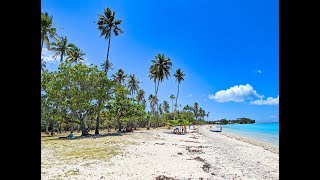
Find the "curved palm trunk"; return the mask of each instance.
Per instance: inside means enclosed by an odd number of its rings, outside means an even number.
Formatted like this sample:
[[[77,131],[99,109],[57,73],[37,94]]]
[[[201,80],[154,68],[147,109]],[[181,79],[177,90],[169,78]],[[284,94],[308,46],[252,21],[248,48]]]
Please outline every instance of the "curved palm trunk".
[[[157,97],[158,90],[160,82],[160,80],[158,80],[157,86],[155,94],[155,99],[157,100]],[[156,114],[156,127],[158,127],[158,114]],[[157,113],[159,109],[158,105],[158,101],[157,101],[156,102],[156,109]]]
[[[110,34],[108,44],[108,48],[106,62],[105,69],[106,75],[107,77],[108,71],[109,67],[108,69],[109,61],[108,59],[110,46],[111,35],[112,33],[111,32],[111,28],[110,30]]]
[[[173,107],[174,109],[173,102],[173,98],[172,100],[172,114],[174,111]]]
[[[44,39],[42,39],[41,42],[41,57],[42,55],[42,51]]]
[[[179,91],[179,84],[181,83],[178,83],[178,90],[176,99],[176,103],[174,115],[174,119],[175,121],[175,116],[177,103]]]
[[[64,61],[63,60],[63,53],[61,53],[61,57],[60,62]]]

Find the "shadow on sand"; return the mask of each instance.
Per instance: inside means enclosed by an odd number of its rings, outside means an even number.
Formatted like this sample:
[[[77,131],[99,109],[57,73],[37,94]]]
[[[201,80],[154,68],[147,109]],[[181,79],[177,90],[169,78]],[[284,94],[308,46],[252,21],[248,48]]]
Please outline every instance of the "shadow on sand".
[[[90,134],[86,136],[75,136],[75,138],[69,139],[71,138],[64,137],[60,137],[56,139],[47,139],[50,140],[76,140],[88,138],[100,138],[110,136],[122,136],[127,134],[129,132],[116,132],[112,133],[98,134],[97,135],[93,134]]]

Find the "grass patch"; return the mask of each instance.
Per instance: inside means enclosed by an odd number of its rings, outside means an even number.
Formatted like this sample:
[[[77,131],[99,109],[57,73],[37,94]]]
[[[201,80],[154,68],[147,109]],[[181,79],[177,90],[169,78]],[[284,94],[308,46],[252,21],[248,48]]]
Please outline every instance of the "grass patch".
[[[110,147],[107,146],[103,147],[98,147],[92,148],[94,147],[83,148],[71,151],[64,154],[64,156],[70,157],[81,158],[98,159],[106,159],[114,156],[118,154],[120,154],[119,153],[115,147]]]
[[[58,160],[62,162],[70,162],[76,160],[76,162],[79,158],[84,159],[93,159],[97,160],[102,159],[108,159],[119,154],[122,148],[124,148],[128,145],[138,144],[128,140],[128,136],[113,136],[95,137],[72,139],[63,139],[59,138],[67,135],[68,133],[61,134],[54,136],[46,136],[48,137],[42,136],[41,139],[41,146],[42,154],[44,159]]]

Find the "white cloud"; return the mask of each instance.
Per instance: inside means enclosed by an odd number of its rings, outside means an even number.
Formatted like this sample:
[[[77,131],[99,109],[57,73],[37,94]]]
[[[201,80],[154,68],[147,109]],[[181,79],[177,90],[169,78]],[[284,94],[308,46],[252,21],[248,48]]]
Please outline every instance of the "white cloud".
[[[279,104],[279,94],[276,98],[270,97],[269,97],[265,100],[261,99],[249,102],[251,103],[249,104],[258,105],[275,105]]]
[[[257,70],[257,73],[262,74],[262,70]]]
[[[258,98],[262,98],[265,96],[261,95],[257,94],[257,93],[250,84],[245,84],[247,85],[236,85],[226,90],[221,90],[212,95],[209,94],[207,98],[212,99],[218,102],[226,102],[231,101],[238,102],[242,102],[246,99]]]
[[[271,115],[267,118],[277,118],[279,116]]]
[[[54,53],[53,52],[48,50],[47,48],[43,48],[42,50],[42,54],[41,59],[42,59],[47,63],[58,64],[60,61],[60,56],[58,56],[55,60],[53,57]],[[84,60],[81,62],[83,63],[87,65],[89,65],[93,63],[89,61],[88,58],[87,59],[84,55]],[[63,59],[64,59],[65,61],[66,57],[65,55]]]
[[[184,97],[188,97],[186,98],[191,97],[192,97],[192,94],[189,94]]]
[[[59,62],[59,59],[55,59],[52,57],[54,54],[53,52],[48,50],[47,48],[43,48],[42,51],[41,59],[47,63],[53,63],[55,64]]]

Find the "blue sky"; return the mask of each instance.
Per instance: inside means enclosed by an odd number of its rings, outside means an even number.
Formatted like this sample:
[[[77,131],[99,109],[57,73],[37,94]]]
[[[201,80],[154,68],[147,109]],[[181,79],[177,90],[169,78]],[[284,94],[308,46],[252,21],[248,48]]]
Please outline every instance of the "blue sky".
[[[112,35],[109,58],[115,68],[108,74],[114,74],[120,67],[128,74],[134,73],[141,82],[140,87],[146,91],[146,96],[154,92],[154,84],[148,77],[148,69],[157,53],[163,53],[172,60],[173,65],[170,78],[161,83],[159,89],[159,98],[161,102],[165,100],[171,102],[168,96],[177,93],[177,84],[173,76],[176,69],[181,68],[186,74],[185,81],[181,82],[178,103],[183,106],[187,104],[192,105],[196,102],[206,111],[210,112],[209,120],[214,120],[223,118],[232,119],[240,117],[248,117],[261,122],[270,121],[278,121],[279,113],[279,45],[279,9],[277,0],[192,0],[188,1],[182,0],[163,0],[159,1],[151,0],[128,1],[122,0],[97,0],[93,1],[85,0],[42,0],[41,8],[42,12],[46,11],[52,15],[58,34],[67,36],[69,41],[75,44],[86,53],[87,62],[99,65],[106,60],[108,42],[101,37],[94,22],[98,20],[97,14],[102,14],[105,7],[109,7],[116,12],[116,19],[123,20],[121,27],[125,33],[116,37]],[[44,49],[42,54],[48,62],[46,67],[50,70],[56,69],[58,62],[50,57],[51,53]]]

